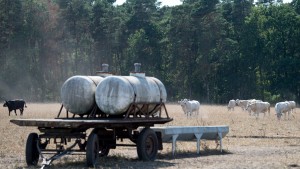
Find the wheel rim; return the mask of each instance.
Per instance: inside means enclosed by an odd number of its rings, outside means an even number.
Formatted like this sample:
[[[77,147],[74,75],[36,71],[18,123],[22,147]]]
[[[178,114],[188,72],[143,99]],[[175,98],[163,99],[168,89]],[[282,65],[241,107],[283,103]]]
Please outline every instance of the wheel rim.
[[[99,154],[101,157],[106,156],[108,155],[109,149],[107,146],[100,146]]]
[[[150,136],[148,137],[147,137],[145,146],[146,150],[146,152],[149,156],[150,155],[154,153],[154,141],[152,137]]]

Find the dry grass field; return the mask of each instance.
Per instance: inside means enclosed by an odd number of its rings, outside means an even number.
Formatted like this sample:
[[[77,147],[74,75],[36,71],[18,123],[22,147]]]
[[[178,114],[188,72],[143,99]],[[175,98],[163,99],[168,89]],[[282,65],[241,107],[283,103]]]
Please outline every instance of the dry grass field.
[[[287,168],[300,168],[300,110],[297,109],[291,120],[286,120],[278,121],[275,116],[274,107],[272,107],[270,116],[263,117],[262,113],[258,120],[254,116],[250,116],[237,107],[234,112],[228,112],[226,106],[208,105],[201,105],[199,116],[188,119],[184,116],[183,112],[180,106],[175,104],[168,104],[167,107],[169,114],[174,120],[166,125],[173,126],[199,126],[222,125],[229,125],[230,130],[228,134],[223,140],[223,154],[217,149],[215,141],[201,141],[201,148],[200,155],[196,154],[196,142],[177,142],[176,155],[173,157],[170,143],[164,143],[164,149],[158,153],[157,159],[153,162],[143,162],[138,160],[135,147],[117,147],[117,149],[111,150],[108,156],[100,159],[96,168],[151,168],[196,168],[227,169],[262,168],[278,169]],[[61,104],[54,103],[44,104],[28,103],[24,113],[23,117],[17,116],[14,113],[8,116],[8,109],[1,106],[0,111],[0,168],[27,168],[25,160],[25,145],[28,134],[32,132],[39,132],[35,127],[20,127],[9,122],[10,119],[29,118],[54,118],[57,114]],[[85,156],[81,155],[75,155],[73,156],[66,156],[54,162],[50,168],[85,168]]]

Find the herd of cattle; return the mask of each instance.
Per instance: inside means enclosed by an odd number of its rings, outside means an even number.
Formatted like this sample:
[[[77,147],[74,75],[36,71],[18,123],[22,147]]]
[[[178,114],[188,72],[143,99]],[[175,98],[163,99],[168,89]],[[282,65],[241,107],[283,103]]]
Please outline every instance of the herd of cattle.
[[[233,111],[235,106],[238,106],[242,108],[242,110],[247,111],[248,111],[249,115],[252,115],[253,112],[257,119],[260,113],[264,113],[264,117],[267,111],[270,116],[270,103],[261,101],[262,100],[249,99],[251,100],[242,100],[236,99],[238,100],[230,100],[227,107],[228,109],[228,111]],[[279,121],[284,113],[285,118],[286,120],[286,114],[288,114],[288,119],[290,119],[290,114],[293,113],[294,109],[296,108],[296,104],[295,101],[283,101],[285,102],[280,102],[276,103],[275,108],[276,115]]]
[[[238,100],[230,100],[227,107],[229,112],[230,111],[234,111],[235,106],[241,107],[243,111],[248,111],[249,115],[255,115],[257,119],[258,118],[260,113],[264,113],[264,117],[267,112],[270,116],[270,103],[259,100],[252,99],[248,100],[242,100],[236,99]],[[278,119],[279,121],[284,113],[285,120],[286,118],[286,114],[288,115],[288,119],[290,119],[290,114],[294,112],[296,105],[295,101],[283,101],[285,102],[280,102],[276,103],[275,108],[276,115]],[[198,117],[200,107],[200,103],[196,100],[183,99],[179,101],[178,101],[187,117],[191,117],[193,113],[194,114]],[[5,102],[2,107],[8,107],[9,115],[10,117],[10,112],[14,110],[15,114],[17,115],[16,110],[19,109],[20,111],[20,115],[23,115],[24,107],[27,107],[25,101],[21,99],[16,100],[5,101]]]
[[[243,111],[248,111],[249,115],[253,115],[257,117],[258,119],[260,113],[266,114],[267,112],[270,116],[270,106],[271,106],[269,102],[264,102],[260,100],[253,99],[247,100],[242,100],[236,99],[238,100],[230,100],[227,107],[229,112],[230,111],[234,111],[235,106],[241,107]],[[290,119],[290,114],[293,113],[294,109],[296,108],[296,104],[295,101],[283,101],[285,102],[280,102],[276,103],[275,108],[277,118],[278,118],[279,121],[284,113],[285,118],[286,120],[286,114],[288,114],[288,119]],[[187,117],[191,117],[193,113],[197,116],[199,113],[200,103],[195,100],[183,99],[179,101],[178,102],[181,106],[184,112]]]

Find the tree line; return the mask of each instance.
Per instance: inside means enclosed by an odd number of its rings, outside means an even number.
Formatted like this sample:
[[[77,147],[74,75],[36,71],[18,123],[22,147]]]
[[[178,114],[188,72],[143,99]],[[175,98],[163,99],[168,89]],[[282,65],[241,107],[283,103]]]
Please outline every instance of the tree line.
[[[2,99],[23,98],[29,101],[60,101],[60,88],[64,81],[72,75],[95,75],[96,71],[101,69],[101,64],[106,63],[110,65],[110,71],[118,75],[127,75],[134,69],[133,64],[137,62],[142,63],[142,71],[146,72],[146,76],[154,76],[160,79],[166,86],[169,101],[175,101],[184,98],[196,99],[201,102],[222,104],[231,99],[245,99],[254,98],[268,101],[273,103],[280,100],[300,100],[300,0],[294,0],[290,3],[284,3],[272,0],[261,0],[257,2],[250,0],[182,0],[182,5],[170,7],[161,5],[157,0],[128,0],[122,5],[118,6],[114,5],[114,0],[0,0],[0,95]]]

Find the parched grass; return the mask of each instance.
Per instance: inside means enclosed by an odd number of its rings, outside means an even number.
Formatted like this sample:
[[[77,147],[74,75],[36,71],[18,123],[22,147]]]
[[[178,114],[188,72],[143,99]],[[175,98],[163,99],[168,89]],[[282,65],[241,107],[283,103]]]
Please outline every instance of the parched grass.
[[[185,117],[180,107],[181,106],[175,105],[168,107],[168,111],[172,113],[174,121],[166,125],[192,126],[200,126],[223,125],[228,125],[230,129],[228,136],[231,137],[235,136],[238,137],[250,137],[248,136],[257,137],[274,137],[272,138],[280,137],[295,138],[300,137],[300,120],[299,122],[300,114],[294,113],[291,120],[284,120],[278,121],[276,117],[274,108],[271,108],[271,112],[270,115],[266,114],[265,118],[262,113],[257,120],[254,116],[249,116],[247,112],[242,111],[240,108],[236,108],[234,112],[228,112],[226,106],[208,105],[202,105],[200,109],[200,114],[198,117],[188,118]],[[296,110],[299,112],[299,109]]]
[[[278,121],[276,118],[274,108],[271,109],[271,114],[264,117],[262,113],[258,119],[241,110],[240,108],[236,108],[234,112],[228,112],[226,106],[216,105],[201,105],[200,114],[191,118],[187,118],[184,114],[180,106],[176,104],[167,104],[167,109],[169,116],[173,118],[172,122],[162,125],[156,126],[199,126],[228,125],[230,130],[228,134],[223,140],[223,149],[226,154],[235,154],[237,159],[242,160],[244,157],[235,152],[237,147],[242,151],[244,147],[247,150],[259,153],[258,149],[268,147],[272,150],[281,152],[281,147],[291,152],[293,147],[300,149],[300,117],[299,113],[294,113],[291,120],[284,120]],[[206,156],[201,158],[196,153],[196,142],[177,142],[176,152],[176,156],[173,158],[171,144],[164,144],[164,149],[158,153],[156,162],[142,162],[137,159],[136,147],[118,147],[110,151],[109,156],[99,160],[99,164],[95,168],[181,168],[188,164],[193,168],[203,167],[207,169],[216,165],[209,161],[219,158],[216,152],[216,142],[201,140],[201,149],[200,156]],[[28,103],[23,116],[16,116],[13,112],[9,117],[7,108],[0,107],[0,168],[27,168],[25,161],[25,146],[27,137],[32,132],[40,133],[36,127],[20,127],[9,122],[12,119],[18,119],[22,118],[27,119],[52,119],[56,117],[61,105],[57,103],[48,103],[44,104],[38,103]],[[67,156],[54,162],[52,168],[85,168],[85,156],[76,155],[74,156]],[[296,152],[285,155],[284,159],[277,159],[276,153],[270,152],[265,160],[272,160],[273,156],[275,160],[273,165],[282,167],[295,166],[300,166],[299,153]],[[243,168],[242,166],[234,167],[237,162],[232,158],[232,168]],[[193,164],[195,158],[200,163]],[[131,143],[128,139],[122,143]],[[250,164],[257,165],[250,160]],[[295,112],[300,112],[299,107]],[[255,159],[251,155],[249,159]],[[273,164],[271,161],[269,167]],[[280,148],[277,151],[276,147]],[[209,160],[203,161],[203,159]]]

